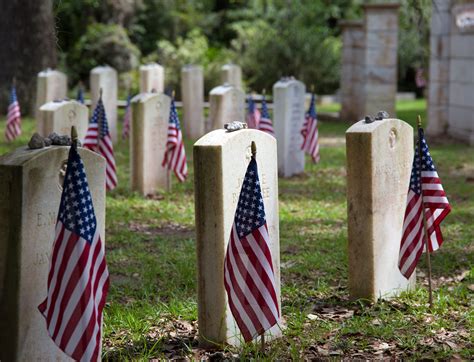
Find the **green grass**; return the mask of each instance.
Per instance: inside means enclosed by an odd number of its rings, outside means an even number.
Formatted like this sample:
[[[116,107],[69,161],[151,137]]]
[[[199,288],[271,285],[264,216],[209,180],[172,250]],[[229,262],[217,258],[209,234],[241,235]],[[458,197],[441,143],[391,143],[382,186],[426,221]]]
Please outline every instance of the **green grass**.
[[[445,243],[432,257],[435,307],[431,313],[427,307],[426,277],[418,277],[418,288],[395,299],[374,304],[349,301],[347,287],[347,239],[345,158],[344,133],[348,125],[341,122],[320,123],[321,143],[333,138],[336,142],[321,149],[321,163],[313,166],[308,159],[305,175],[279,181],[282,295],[282,312],[287,324],[283,338],[267,344],[265,355],[260,354],[259,345],[248,345],[240,349],[228,348],[222,352],[229,358],[235,353],[244,360],[252,358],[271,360],[278,359],[343,358],[430,358],[437,359],[460,358],[469,359],[474,353],[471,331],[474,326],[474,315],[472,311],[474,215],[474,148],[452,142],[432,143],[431,151],[453,209],[443,224]],[[198,349],[194,337],[197,328],[196,267],[194,224],[192,142],[186,142],[190,178],[183,184],[174,183],[172,192],[163,192],[151,200],[129,192],[128,186],[129,170],[128,143],[121,141],[116,147],[119,178],[119,188],[107,195],[107,233],[106,244],[108,265],[111,273],[111,287],[105,312],[103,358],[112,360],[184,357],[199,359],[204,352]],[[425,119],[425,101],[398,102],[396,115],[414,126],[418,113]],[[23,136],[11,145],[0,143],[0,154],[27,143],[27,136]],[[32,135],[34,125],[28,118],[24,123],[24,135]],[[418,270],[426,272],[424,258]]]

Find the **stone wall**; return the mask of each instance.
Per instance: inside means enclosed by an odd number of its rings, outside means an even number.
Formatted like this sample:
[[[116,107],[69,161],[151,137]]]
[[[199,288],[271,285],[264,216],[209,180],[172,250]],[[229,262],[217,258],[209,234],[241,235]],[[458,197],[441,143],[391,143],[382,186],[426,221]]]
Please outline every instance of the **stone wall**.
[[[433,9],[431,25],[431,35],[429,97],[429,115],[427,133],[434,136],[441,136],[446,134],[474,145],[474,25],[474,0],[461,1],[445,0],[433,0]]]
[[[339,23],[342,29],[343,37],[341,88],[341,119],[354,122],[369,114],[373,115],[380,110],[385,110],[394,117],[397,85],[397,57],[398,35],[398,4],[392,3],[388,4],[370,4],[364,5],[364,21],[347,21]]]

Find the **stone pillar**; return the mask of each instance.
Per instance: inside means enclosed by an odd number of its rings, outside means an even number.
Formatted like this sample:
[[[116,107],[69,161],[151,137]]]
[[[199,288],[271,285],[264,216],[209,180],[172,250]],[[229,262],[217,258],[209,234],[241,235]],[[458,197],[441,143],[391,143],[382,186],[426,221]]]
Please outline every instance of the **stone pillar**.
[[[451,29],[449,37],[440,35],[437,40],[438,41],[436,50],[439,61],[445,63],[449,62],[449,93],[448,134],[453,137],[468,143],[474,146],[474,25],[472,21],[474,13],[474,2],[470,1],[463,4],[454,5],[451,9],[451,17],[448,19],[449,13],[445,10],[448,4],[445,4],[441,7],[439,16],[448,24],[437,25],[432,23],[438,31],[442,31],[443,26],[450,26]],[[439,106],[432,109],[430,101],[430,118],[436,111],[439,117],[444,115],[443,111],[444,107],[443,102],[438,102]],[[436,88],[437,84],[430,82],[430,87]],[[440,82],[439,86],[445,86],[445,83]],[[432,19],[438,16],[435,12]],[[431,129],[435,130],[436,122]],[[432,44],[432,53],[435,45]],[[445,60],[448,55],[450,60]],[[445,48],[449,46],[449,50]],[[428,122],[432,122],[431,118]]]
[[[90,73],[90,85],[92,106],[91,115],[95,108],[100,95],[100,89],[103,88],[103,93],[102,97],[107,117],[110,132],[113,142],[117,142],[118,135],[117,130],[117,100],[118,92],[117,73],[115,69],[109,66],[98,66],[100,67],[93,68]]]
[[[255,141],[257,149],[256,160],[257,160],[267,224],[271,243],[270,247],[275,274],[278,303],[280,307],[279,217],[278,212],[278,182],[275,138],[261,131],[246,129],[233,132],[222,130],[216,130],[207,134],[194,144],[195,196],[196,233],[198,265],[198,315],[200,342],[203,346],[214,347],[228,343],[236,346],[240,345],[243,339],[229,309],[224,284],[224,258],[234,219],[236,207],[245,173],[251,157],[251,142]],[[281,328],[276,324],[266,335],[267,340],[281,335]]]
[[[208,127],[207,131],[223,128],[225,123],[236,121],[245,122],[245,95],[242,90],[228,84],[224,84],[224,85],[216,87],[211,90],[209,95],[210,105]]]
[[[342,63],[340,87],[341,93],[341,106],[340,119],[346,121],[354,122],[360,120],[363,116],[362,107],[363,97],[361,97],[361,90],[363,86],[364,61],[365,43],[365,34],[362,21],[344,21],[339,24],[342,29],[343,48],[342,49]]]
[[[203,70],[201,66],[193,65],[187,65],[181,69],[181,94],[183,105],[183,127],[185,136],[190,139],[197,139],[204,134],[204,92],[204,83]]]
[[[67,96],[67,76],[63,73],[57,70],[53,70],[49,69],[39,72],[37,78],[36,106],[35,109],[35,118],[38,119],[39,112],[39,108],[44,104],[54,100],[65,99]]]
[[[159,190],[171,191],[171,179],[169,170],[161,165],[166,148],[171,98],[165,94],[159,93],[140,93],[132,99],[132,116],[130,142],[130,153],[131,187],[132,191],[137,191],[144,196],[154,194]]]
[[[426,129],[427,134],[433,136],[439,136],[446,132],[448,125],[449,85],[450,51],[451,11],[451,0],[433,0],[430,37],[430,57],[429,74],[428,97],[428,123]]]
[[[153,92],[164,93],[164,68],[160,65],[156,63],[152,63],[140,66],[140,93]]]
[[[395,107],[397,87],[397,58],[398,36],[398,12],[399,4],[393,3],[385,4],[367,4],[363,6],[365,13],[365,54],[364,58],[365,70],[363,76],[365,80],[363,91],[364,96],[363,103],[363,116],[367,114],[372,115],[376,114],[380,110],[386,110],[391,116],[395,116]]]
[[[87,106],[73,100],[71,101],[63,100],[61,101],[55,101],[44,104],[39,110],[39,116],[37,120],[37,131],[41,136],[46,137],[53,132],[54,132],[60,135],[69,135],[71,131],[71,126],[75,126],[77,130],[79,139],[84,140],[87,131],[89,120],[88,114],[89,114]]]
[[[221,71],[221,79],[222,83],[227,83],[236,87],[242,89],[242,74],[241,67],[235,64],[229,63],[231,64],[226,64],[222,66]]]
[[[69,148],[55,146],[36,150],[30,150],[23,147],[9,154],[0,157],[0,360],[5,361],[72,361],[54,343],[48,334],[45,321],[38,309],[38,305],[43,302],[47,292],[47,283],[57,215],[59,209],[63,177],[60,172],[67,161]],[[100,228],[101,240],[105,240],[105,159],[93,152],[80,148],[79,152],[84,162],[97,221]]]
[[[304,104],[305,100],[305,86],[302,82],[292,79],[285,78],[274,84],[273,89],[274,111],[274,125],[276,137],[278,141],[278,168],[280,176],[285,177],[289,177],[304,172],[305,156],[301,148],[303,141],[301,130],[303,126],[305,114]]]
[[[349,252],[349,288],[351,299],[361,298],[373,300],[395,296],[402,291],[414,287],[415,281],[415,272],[408,281],[398,270],[398,261],[408,189],[413,159],[413,128],[399,119],[388,119],[368,124],[361,120],[349,128],[346,133],[347,173],[348,234]]]

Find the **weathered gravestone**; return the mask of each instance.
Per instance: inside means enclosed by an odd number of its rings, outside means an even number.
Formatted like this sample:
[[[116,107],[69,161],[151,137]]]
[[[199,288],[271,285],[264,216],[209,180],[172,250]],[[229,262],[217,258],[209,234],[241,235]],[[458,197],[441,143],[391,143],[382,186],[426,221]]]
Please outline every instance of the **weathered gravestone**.
[[[54,100],[65,99],[67,95],[67,76],[63,73],[57,70],[53,70],[49,69],[39,72],[37,78],[36,104],[35,109],[35,118],[38,119],[39,112],[39,108],[44,104]]]
[[[242,74],[241,67],[235,64],[226,64],[221,67],[221,79],[222,83],[227,83],[241,89],[242,87]]]
[[[236,121],[245,122],[245,95],[243,91],[229,84],[225,84],[214,88],[210,92],[210,105],[208,127],[208,131],[223,128],[225,123]]]
[[[348,238],[349,244],[349,288],[351,297],[374,300],[393,296],[415,285],[415,274],[407,281],[398,268],[398,259],[408,190],[413,159],[413,128],[399,119],[388,119],[367,124],[365,121],[360,121],[349,128],[346,133],[347,169]]]
[[[195,206],[198,262],[198,316],[200,339],[201,345],[210,347],[226,343],[238,346],[243,340],[229,308],[224,285],[224,258],[234,219],[235,212],[245,173],[251,158],[251,142],[255,141],[257,149],[256,160],[257,160],[264,205],[271,243],[270,247],[275,274],[278,303],[280,308],[279,218],[278,213],[278,181],[275,138],[261,131],[246,129],[228,133],[224,130],[216,130],[207,134],[194,144],[195,196]],[[265,335],[271,338],[282,335],[280,328],[277,324]]]
[[[164,90],[164,68],[160,65],[156,63],[149,63],[151,64],[141,65],[140,68],[140,93],[155,92],[162,93]]]
[[[132,99],[132,119],[130,145],[131,190],[140,192],[143,195],[155,194],[157,190],[171,190],[171,178],[169,170],[161,165],[166,148],[171,98],[165,94],[159,93],[140,93]]]
[[[204,99],[204,85],[203,70],[201,66],[191,65],[187,65],[181,69],[181,93],[183,105],[183,123],[184,133],[187,138],[194,139],[201,137],[204,133],[204,117],[203,113]]]
[[[42,303],[47,294],[47,283],[56,222],[60,201],[62,184],[69,151],[69,147],[54,146],[36,150],[21,148],[9,154],[0,157],[0,361],[71,361],[56,345],[48,335],[45,318],[38,311],[38,305]],[[93,203],[98,223],[101,227],[101,237],[104,241],[105,230],[105,160],[95,153],[81,148],[79,152],[84,162],[93,199]]]
[[[55,132],[60,135],[70,134],[71,126],[75,126],[80,140],[84,140],[88,126],[88,107],[76,101],[70,101],[64,100],[62,101],[55,101],[44,104],[40,109],[39,116],[37,119],[37,131],[41,136],[46,137],[53,132]]]
[[[287,177],[304,172],[305,160],[304,152],[301,148],[303,141],[303,137],[300,133],[304,123],[305,111],[305,85],[301,82],[294,79],[284,78],[273,85],[274,113],[274,125],[277,141],[278,139],[278,166],[279,174],[283,177]]]
[[[100,91],[102,88],[102,98],[107,117],[109,129],[113,142],[116,142],[118,137],[117,130],[117,96],[118,90],[117,75],[117,71],[113,68],[109,66],[100,66],[92,69],[90,73],[90,85],[91,91],[92,113],[96,106],[100,96]]]

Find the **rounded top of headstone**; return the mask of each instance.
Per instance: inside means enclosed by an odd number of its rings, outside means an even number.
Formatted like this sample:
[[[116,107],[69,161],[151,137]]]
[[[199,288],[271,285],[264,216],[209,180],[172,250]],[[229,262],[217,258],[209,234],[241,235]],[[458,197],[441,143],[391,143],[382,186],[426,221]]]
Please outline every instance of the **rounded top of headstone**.
[[[75,100],[71,100],[66,99],[62,100],[57,100],[49,102],[44,104],[40,107],[40,111],[55,111],[64,107],[81,108],[86,110],[89,108],[83,104]]]
[[[144,103],[155,100],[161,99],[165,99],[171,101],[171,97],[163,93],[153,92],[147,92],[145,93],[140,93],[136,95],[131,99],[131,103]]]
[[[295,85],[301,88],[305,89],[305,84],[302,82],[298,80],[293,77],[283,77],[273,85],[273,88],[284,88],[292,86],[296,86]]]
[[[250,147],[252,141],[254,141],[258,150],[260,144],[264,143],[267,144],[276,144],[276,139],[272,136],[265,132],[259,130],[253,129],[243,129],[232,132],[228,132],[227,130],[223,129],[219,129],[210,132],[205,135],[195,142],[194,147],[221,147],[231,142],[242,142],[246,143]]]
[[[52,146],[39,149],[30,149],[26,146],[17,149],[5,155],[0,156],[0,165],[19,166],[28,166],[31,162],[36,167],[42,167],[44,164],[58,155],[62,158],[67,159],[70,146]],[[79,147],[78,149],[81,157],[93,158],[95,162],[105,162],[104,158],[96,153],[87,149]]]
[[[399,119],[389,118],[382,121],[374,121],[370,123],[367,123],[366,120],[362,120],[353,124],[348,130],[347,128],[346,134],[353,133],[372,133],[380,131],[386,128],[395,127],[407,128],[414,129],[409,124]]]
[[[42,77],[59,76],[65,77],[67,76],[63,73],[55,69],[48,68],[38,73],[38,77]]]
[[[112,67],[108,65],[104,65],[95,67],[91,70],[91,74],[97,74],[110,72],[113,73],[117,73],[117,71]]]
[[[234,85],[227,83],[223,83],[225,84],[216,87],[211,90],[209,94],[212,95],[217,95],[224,94],[228,92],[239,92],[243,94],[244,96],[244,92],[241,89],[234,86]]]
[[[164,67],[159,64],[155,62],[153,62],[151,63],[140,65],[140,70],[160,69],[161,69]]]

